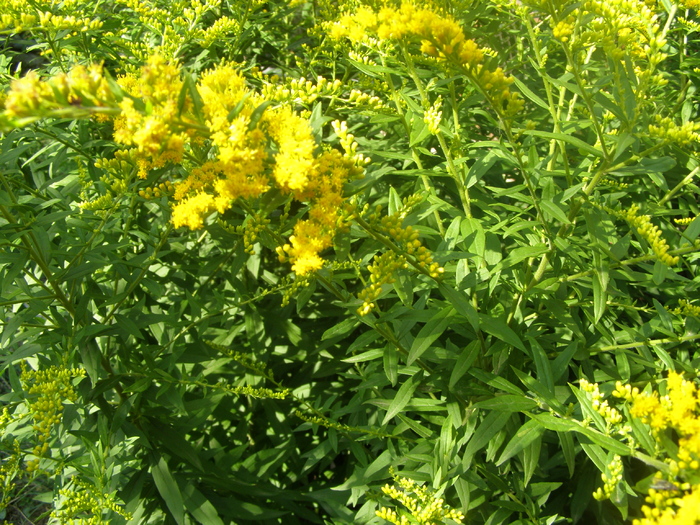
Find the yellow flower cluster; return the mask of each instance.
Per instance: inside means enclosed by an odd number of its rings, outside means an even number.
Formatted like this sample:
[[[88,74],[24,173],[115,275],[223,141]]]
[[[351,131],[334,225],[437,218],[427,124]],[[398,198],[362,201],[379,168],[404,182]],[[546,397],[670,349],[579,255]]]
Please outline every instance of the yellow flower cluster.
[[[62,421],[63,402],[75,402],[78,396],[72,383],[73,378],[84,376],[84,370],[80,369],[53,366],[43,370],[30,370],[23,361],[22,366],[21,381],[28,396],[27,407],[34,421],[33,428],[37,434],[37,444],[33,451],[35,458],[27,463],[27,471],[37,470],[39,463],[39,458],[45,455],[48,450],[51,430]]]
[[[421,51],[443,63],[456,68],[471,78],[483,91],[496,111],[506,116],[512,116],[522,108],[522,101],[516,93],[511,93],[509,87],[513,79],[506,76],[500,68],[492,70],[484,65],[484,50],[479,47],[474,40],[467,39],[460,25],[451,16],[439,14],[431,10],[418,7],[410,1],[406,1],[398,8],[387,6],[377,11],[367,7],[361,7],[352,13],[347,13],[330,26],[330,37],[336,39],[347,38],[356,42],[366,42],[371,36],[375,36],[380,40],[406,41],[417,39],[421,41]]]
[[[224,41],[240,31],[240,25],[238,21],[227,16],[223,16],[217,19],[211,26],[198,32],[197,37],[201,42],[202,47],[207,48],[211,47],[216,43]]]
[[[11,118],[34,120],[44,117],[55,116],[80,116],[87,111],[95,113],[102,111],[114,113],[117,106],[116,98],[103,74],[102,66],[94,65],[87,68],[78,64],[67,73],[61,73],[45,81],[41,80],[35,72],[31,71],[23,77],[13,81],[4,103],[5,115]]]
[[[377,516],[396,525],[406,525],[410,523],[415,523],[427,525],[436,525],[446,519],[450,519],[461,524],[465,514],[447,506],[442,498],[438,498],[428,489],[407,478],[394,476],[395,483],[394,487],[388,484],[382,487],[382,491],[388,496],[404,505],[408,511],[408,516],[402,512],[400,517],[394,509],[383,507],[376,511]]]
[[[592,44],[602,46],[611,57],[620,60],[625,54],[632,56],[649,60],[653,67],[666,57],[658,51],[663,47],[664,42],[655,38],[661,33],[657,21],[657,17],[644,0],[586,0],[582,6],[582,14],[593,15],[593,19],[586,24],[586,29],[582,35],[583,40]]]
[[[661,238],[661,230],[655,225],[651,223],[650,216],[646,215],[638,215],[639,207],[633,204],[630,208],[622,212],[612,212],[616,215],[625,220],[636,229],[639,234],[649,243],[654,253],[662,263],[668,266],[672,266],[678,263],[679,257],[668,254],[669,246],[665,239]]]
[[[333,237],[336,231],[346,227],[348,218],[344,211],[344,203],[342,190],[346,182],[361,175],[362,170],[353,159],[342,156],[337,150],[330,150],[322,154],[316,159],[308,173],[308,178],[305,188],[294,195],[297,200],[310,202],[309,218],[296,222],[293,235],[289,237],[289,243],[277,249],[281,261],[289,260],[292,264],[292,270],[300,276],[319,269],[324,265],[319,253],[332,246]]]
[[[169,162],[181,162],[184,152],[184,147],[188,137],[179,118],[184,108],[178,107],[178,98],[182,89],[179,68],[159,55],[153,55],[142,69],[140,76],[130,74],[120,78],[118,82],[121,88],[130,95],[123,98],[119,104],[121,113],[114,122],[114,141],[120,144],[135,147],[133,157],[139,168],[139,177],[146,178],[149,170],[162,167]]]
[[[687,381],[678,373],[671,371],[668,376],[665,396],[655,392],[647,393],[618,382],[614,395],[622,398],[631,403],[630,415],[639,419],[650,426],[661,450],[673,455],[665,460],[670,465],[671,479],[667,480],[668,490],[650,489],[645,502],[649,504],[642,507],[644,518],[633,521],[633,525],[684,525],[696,524],[700,519],[700,486],[697,481],[700,470],[700,400],[697,387],[693,382]],[[664,434],[671,429],[677,437],[678,449],[675,454],[663,445],[669,437]],[[677,477],[684,481],[676,481]]]
[[[230,32],[239,30],[238,23],[226,17],[217,18],[213,25],[203,29],[202,24],[204,15],[220,6],[222,0],[189,0],[185,1],[155,0],[117,0],[116,3],[131,10],[139,19],[140,27],[149,29],[151,35],[145,34],[140,41],[133,41],[129,34],[129,28],[123,28],[116,34],[136,58],[145,62],[151,54],[155,53],[169,57],[178,57],[188,43],[194,42],[208,48],[219,38],[227,36]]]
[[[94,17],[94,11],[88,4],[74,0],[68,0],[59,3],[51,0],[38,0],[30,2],[26,0],[0,0],[0,30],[9,30],[14,33],[40,28],[44,31],[54,35],[57,31],[66,30],[81,32],[99,29],[103,25],[102,21]]]
[[[319,253],[331,246],[336,230],[345,224],[343,188],[349,180],[362,176],[367,159],[357,152],[357,144],[345,125],[337,123],[335,129],[347,154],[332,150],[320,152],[308,120],[301,118],[288,105],[274,106],[260,94],[248,89],[244,79],[232,66],[224,64],[204,73],[196,85],[185,91],[178,66],[155,54],[138,74],[129,74],[117,80],[124,93],[113,94],[99,66],[87,70],[79,66],[67,74],[42,82],[31,74],[16,82],[7,97],[5,116],[38,119],[50,111],[72,108],[75,103],[105,106],[118,115],[114,123],[114,141],[129,148],[119,153],[113,161],[99,160],[99,165],[115,175],[108,186],[119,185],[118,191],[126,189],[124,177],[130,166],[135,166],[139,176],[145,178],[150,170],[182,162],[186,151],[204,144],[213,146],[201,165],[192,166],[184,179],[141,191],[144,198],[173,192],[172,222],[177,227],[201,228],[211,212],[226,213],[236,199],[256,199],[274,187],[283,195],[309,205],[308,218],[297,221],[288,243],[278,249],[280,259],[291,262],[293,271],[300,275],[319,269],[324,263]],[[101,209],[110,204],[116,189],[84,205],[91,209]]]

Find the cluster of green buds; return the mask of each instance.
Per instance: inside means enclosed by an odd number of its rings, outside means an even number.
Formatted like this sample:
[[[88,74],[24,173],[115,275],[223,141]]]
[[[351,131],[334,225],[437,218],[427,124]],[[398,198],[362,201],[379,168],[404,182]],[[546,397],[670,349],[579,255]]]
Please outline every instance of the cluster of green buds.
[[[368,267],[370,274],[370,284],[366,287],[358,294],[358,299],[362,300],[362,306],[359,307],[357,311],[359,315],[364,316],[371,312],[376,306],[376,301],[380,297],[383,285],[395,282],[394,274],[398,270],[407,267],[406,258],[392,251],[388,251],[378,256],[374,257],[372,264]]]
[[[438,497],[426,487],[419,485],[411,479],[396,476],[392,474],[395,481],[395,485],[386,484],[382,489],[383,493],[402,504],[408,511],[401,511],[400,515],[393,509],[382,507],[375,512],[377,516],[396,525],[406,525],[410,523],[416,523],[424,525],[433,525],[448,519],[461,523],[464,518],[464,514],[446,505],[444,499]]]
[[[110,511],[121,516],[126,520],[131,520],[132,516],[116,503],[113,495],[99,492],[94,486],[75,478],[72,482],[75,488],[64,488],[59,490],[59,498],[55,505],[55,509],[51,513],[51,518],[57,519],[60,524],[69,524],[78,523],[82,525],[104,525],[110,521],[103,521],[103,511]]]
[[[298,79],[292,79],[284,84],[278,84],[267,80],[262,87],[261,94],[265,99],[280,102],[293,102],[298,104],[309,105],[313,103],[320,97],[338,95],[342,88],[342,82],[338,79],[331,81],[319,75],[315,82],[302,77]]]
[[[613,459],[607,466],[607,472],[601,473],[601,478],[603,482],[603,487],[599,487],[593,494],[594,498],[599,501],[610,499],[618,486],[623,479],[624,470],[620,455],[614,455]]]
[[[599,184],[604,185],[620,190],[624,190],[628,188],[629,184],[621,182],[617,180],[608,177],[604,177]]]
[[[266,217],[264,213],[257,213],[248,216],[241,228],[241,232],[243,235],[243,239],[245,252],[251,255],[255,254],[254,246],[258,239],[261,232],[266,229],[268,224],[270,223],[270,219]]]
[[[17,486],[16,477],[20,472],[21,466],[20,466],[23,455],[19,441],[15,439],[10,443],[0,441],[0,445],[6,454],[0,466],[0,512],[8,506],[12,501],[14,492],[13,489]],[[0,421],[0,430],[3,425]]]
[[[53,366],[43,370],[30,370],[23,361],[21,379],[27,398],[26,404],[34,421],[33,427],[37,437],[37,444],[32,452],[36,458],[27,462],[27,470],[32,471],[38,468],[40,458],[47,454],[49,447],[49,442],[52,429],[62,421],[63,402],[73,402],[77,401],[77,394],[72,383],[73,379],[84,375],[84,370],[80,369]]]
[[[16,1],[3,2],[2,11],[8,10],[0,15],[0,30],[11,30],[15,33],[40,28],[44,31],[54,34],[58,31],[63,30],[82,32],[100,29],[104,25],[101,20],[82,16],[77,10],[74,14],[60,13],[53,13],[36,8],[33,13],[29,12],[30,6],[26,1]]]
[[[507,118],[512,118],[522,111],[524,105],[524,101],[517,91],[510,91],[510,85],[514,82],[515,78],[511,76],[507,76],[504,71],[500,67],[493,70],[480,65],[475,68],[475,75],[477,83],[482,88],[489,98],[492,106],[500,112]]]
[[[344,424],[339,423],[321,415],[309,415],[299,410],[295,410],[295,416],[310,424],[332,429],[343,432],[363,431],[361,429],[357,429]]]
[[[655,115],[656,124],[649,124],[649,136],[682,146],[687,146],[693,143],[700,142],[700,135],[698,132],[700,129],[700,123],[689,121],[679,125],[675,124],[671,118],[667,117],[663,117]]]
[[[175,190],[173,184],[168,180],[164,182],[152,187],[146,187],[139,191],[139,196],[148,200],[156,199],[165,196],[169,197],[174,195]]]
[[[697,217],[685,217],[687,218],[682,218],[674,219],[674,223],[680,226],[688,226]]]
[[[679,300],[679,307],[671,312],[677,315],[690,316],[700,318],[700,307],[689,303],[686,299]]]
[[[255,387],[248,385],[228,385],[222,380],[215,385],[210,385],[216,387],[230,394],[241,396],[241,395],[258,399],[277,399],[279,400],[288,398],[292,392],[288,389],[272,390],[272,389],[261,387]]]
[[[422,244],[419,238],[419,234],[411,225],[404,227],[401,225],[402,221],[401,214],[397,213],[389,216],[384,216],[379,223],[379,231],[384,233],[397,244],[404,249],[406,253],[413,257],[409,262],[415,261],[416,265],[424,272],[434,279],[439,279],[445,270],[437,263],[433,261],[432,253],[426,248]]]
[[[283,307],[288,305],[294,297],[296,297],[299,292],[309,286],[313,279],[312,278],[313,274],[298,275],[293,273],[291,273],[284,278],[290,281],[284,290],[282,297],[281,306]]]

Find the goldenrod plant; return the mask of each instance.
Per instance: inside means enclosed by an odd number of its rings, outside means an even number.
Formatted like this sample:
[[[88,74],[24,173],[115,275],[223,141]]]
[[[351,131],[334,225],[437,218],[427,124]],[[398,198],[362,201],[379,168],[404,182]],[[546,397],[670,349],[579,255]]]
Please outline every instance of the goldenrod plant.
[[[697,2],[669,0],[425,0],[166,0],[0,1],[0,30],[7,39],[0,57],[0,323],[0,396],[0,520],[6,523],[131,524],[534,524],[692,525],[700,520],[700,413],[698,391],[700,313],[699,139],[700,26]]]

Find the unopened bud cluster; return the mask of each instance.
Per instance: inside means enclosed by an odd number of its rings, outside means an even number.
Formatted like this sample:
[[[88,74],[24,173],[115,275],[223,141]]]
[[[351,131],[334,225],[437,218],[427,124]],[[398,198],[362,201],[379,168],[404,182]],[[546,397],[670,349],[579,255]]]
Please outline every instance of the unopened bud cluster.
[[[597,383],[591,383],[584,379],[580,379],[580,386],[581,390],[587,393],[591,401],[591,405],[594,410],[601,415],[609,426],[614,427],[623,421],[622,414],[615,408],[610,406],[606,400],[604,400],[604,396],[600,391]]]
[[[369,163],[371,159],[360,153],[357,153],[358,144],[355,140],[355,136],[351,133],[348,132],[347,122],[343,121],[335,120],[331,123],[333,128],[340,141],[340,144],[345,153],[345,157],[352,159],[359,166],[363,166]]]
[[[59,490],[59,498],[51,514],[51,518],[56,519],[61,524],[102,525],[106,523],[102,516],[104,511],[110,511],[121,516],[126,520],[131,520],[132,516],[116,503],[113,495],[102,493],[94,486],[76,479],[72,482],[75,488],[64,488]]]
[[[331,81],[319,75],[315,82],[302,77],[298,79],[292,79],[282,85],[267,81],[263,86],[261,94],[265,99],[281,102],[293,102],[300,104],[308,105],[314,103],[319,97],[328,96],[333,96],[339,94],[342,87],[342,82],[338,79]]]
[[[442,115],[441,106],[442,108],[442,98],[438,97],[433,105],[424,112],[424,121],[428,127],[430,133],[436,135],[439,131],[439,126],[441,121]]]
[[[680,146],[687,146],[694,143],[700,142],[700,135],[698,132],[700,129],[700,123],[689,121],[679,125],[675,124],[671,118],[667,117],[662,117],[655,115],[656,124],[649,124],[649,132],[650,136],[656,138],[676,144]]]
[[[603,487],[599,487],[593,494],[594,498],[599,501],[610,499],[619,483],[623,480],[623,476],[624,470],[620,455],[615,455],[612,460],[607,466],[607,472],[601,474],[601,478],[603,482]]]
[[[377,96],[373,96],[356,89],[352,89],[346,102],[349,104],[359,108],[363,107],[367,107],[371,109],[383,109],[387,107],[382,100]]]
[[[258,239],[261,232],[266,229],[270,221],[263,213],[257,213],[248,216],[243,226],[236,227],[237,233],[244,235],[243,236],[244,248],[245,252],[251,255],[255,254],[254,246]]]
[[[140,196],[148,200],[156,199],[165,196],[169,197],[173,195],[175,191],[173,184],[168,180],[153,187],[147,187],[139,191],[139,196]]]
[[[358,294],[358,299],[363,301],[362,306],[358,308],[358,314],[362,316],[366,315],[376,307],[376,300],[380,297],[383,285],[395,282],[394,274],[397,270],[408,267],[404,257],[392,251],[388,251],[378,256],[374,257],[372,264],[368,267],[370,274],[370,284]]]
[[[51,430],[62,421],[63,402],[76,402],[77,394],[72,384],[72,378],[84,376],[84,370],[80,369],[53,366],[43,370],[34,371],[27,368],[26,364],[22,363],[22,369],[21,380],[28,396],[27,405],[34,421],[33,429],[36,433],[37,443],[32,453],[37,457],[27,463],[27,471],[38,469],[39,459],[48,453]]]
[[[697,306],[690,303],[686,300],[683,299],[679,300],[679,307],[671,312],[677,315],[692,316],[700,319],[700,306]]]

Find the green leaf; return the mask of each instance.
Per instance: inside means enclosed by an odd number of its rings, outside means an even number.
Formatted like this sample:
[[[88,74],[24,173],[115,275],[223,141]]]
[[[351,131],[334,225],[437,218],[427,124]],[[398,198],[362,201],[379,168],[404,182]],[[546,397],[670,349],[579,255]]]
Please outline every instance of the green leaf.
[[[563,133],[557,133],[535,130],[524,130],[522,134],[536,136],[544,138],[557,140],[565,142],[594,155],[603,158],[603,152],[599,149],[571,135]]]
[[[407,358],[407,365],[410,365],[424,353],[436,339],[440,337],[452,321],[455,309],[451,306],[448,306],[437,313],[423,326],[414,340]]]
[[[544,109],[549,111],[549,105],[542,99],[537,95],[518,78],[513,77],[514,83],[520,92],[537,105]]]
[[[607,302],[607,295],[606,290],[601,282],[601,278],[596,271],[592,280],[592,284],[594,308],[594,323],[597,324],[602,317],[605,311]]]
[[[542,199],[539,204],[541,208],[547,213],[556,219],[563,224],[571,224],[564,210],[555,203],[549,200]]]
[[[442,283],[439,284],[439,289],[443,296],[455,309],[459,313],[467,319],[475,331],[479,331],[479,315],[466,294]]]
[[[544,350],[537,340],[528,336],[527,340],[529,342],[536,368],[538,381],[547,389],[551,396],[554,396],[554,378],[551,364]]]
[[[616,454],[625,456],[630,455],[631,452],[629,447],[612,438],[601,433],[593,429],[583,426],[577,422],[562,418],[558,418],[550,414],[535,414],[527,413],[528,416],[538,421],[544,428],[560,432],[575,432],[585,436],[596,444]]]
[[[373,349],[345,359],[341,361],[348,363],[355,363],[368,361],[376,359],[383,357],[384,353],[384,349]]]
[[[526,259],[533,257],[537,257],[547,252],[548,250],[547,246],[543,243],[539,243],[533,246],[524,246],[511,250],[508,256],[501,264],[503,268],[507,268],[516,264]]]
[[[172,516],[178,525],[184,525],[184,508],[182,495],[177,483],[171,474],[166,461],[163,457],[159,457],[157,463],[151,467],[151,472],[158,491],[165,502]]]
[[[519,337],[503,320],[494,318],[484,314],[479,314],[479,324],[481,329],[487,333],[521,350],[526,351],[526,349],[522,341]]]
[[[393,344],[389,343],[384,348],[383,364],[386,377],[390,381],[392,386],[396,385],[398,381],[398,352],[396,348]]]
[[[339,337],[347,335],[353,331],[360,324],[356,317],[350,317],[338,323],[332,327],[325,331],[321,338],[322,341],[336,337]]]
[[[250,119],[248,126],[248,130],[251,131],[255,129],[261,119],[264,112],[273,102],[269,100],[266,100],[256,107],[251,114]]]
[[[475,360],[478,356],[481,348],[480,340],[474,340],[467,346],[457,359],[456,363],[455,363],[450,376],[449,385],[449,389],[452,389],[459,379],[468,371]]]
[[[496,396],[490,399],[480,401],[474,404],[472,408],[478,408],[501,411],[512,412],[518,412],[531,410],[537,407],[538,405],[537,401],[523,396],[507,394]]]
[[[419,383],[419,377],[411,376],[401,386],[389,406],[382,422],[382,426],[385,425],[403,409],[407,405]]]
[[[464,452],[465,458],[472,458],[474,454],[487,445],[491,440],[505,425],[511,416],[511,412],[496,411],[492,411],[485,417],[470,439]]]
[[[185,509],[199,522],[204,525],[225,525],[219,516],[217,510],[211,502],[205,498],[203,494],[196,489],[194,483],[188,483],[183,492]]]
[[[575,468],[575,456],[576,454],[572,435],[568,432],[557,432],[562,449],[562,451],[569,473],[570,478],[573,477],[574,472]]]

